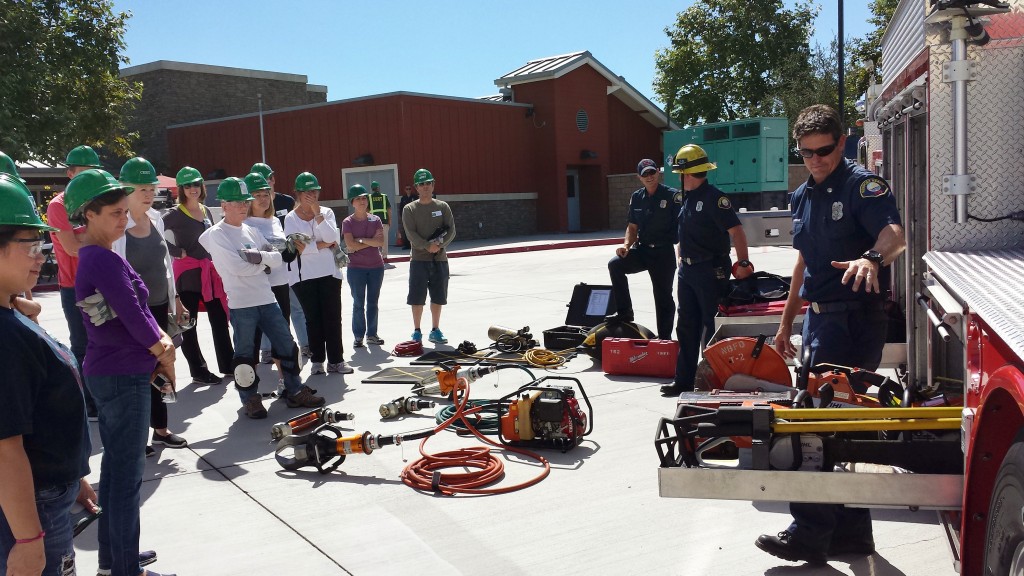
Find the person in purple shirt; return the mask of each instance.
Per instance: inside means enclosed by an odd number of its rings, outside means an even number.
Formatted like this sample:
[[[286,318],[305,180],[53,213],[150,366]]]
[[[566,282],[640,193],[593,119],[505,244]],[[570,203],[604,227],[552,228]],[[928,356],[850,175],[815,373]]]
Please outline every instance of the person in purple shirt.
[[[117,576],[160,576],[142,568],[139,560],[140,492],[150,420],[150,386],[156,376],[166,377],[165,391],[174,390],[174,343],[160,328],[147,306],[149,293],[142,279],[123,258],[112,250],[113,243],[125,234],[128,215],[127,197],[135,188],[120,183],[104,170],[90,169],[79,174],[69,184],[65,193],[65,202],[70,218],[84,225],[83,246],[79,251],[80,267],[75,284],[75,297],[82,311],[88,337],[87,354],[82,373],[97,405],[103,452],[101,463],[99,503],[104,512],[99,521],[98,543],[99,571]]]
[[[346,247],[349,254],[348,275],[349,285],[353,299],[352,326],[354,337],[354,347],[358,348],[363,346],[364,336],[367,344],[383,345],[384,341],[378,336],[378,302],[385,270],[385,264],[379,248],[387,242],[381,218],[368,213],[369,201],[369,194],[362,185],[357,184],[349,188],[348,199],[356,212],[343,220],[341,230]]]

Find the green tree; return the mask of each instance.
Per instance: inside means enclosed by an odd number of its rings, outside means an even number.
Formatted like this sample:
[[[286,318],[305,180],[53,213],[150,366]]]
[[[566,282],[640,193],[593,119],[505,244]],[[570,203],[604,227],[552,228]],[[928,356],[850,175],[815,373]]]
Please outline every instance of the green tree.
[[[141,94],[141,86],[120,80],[119,65],[129,62],[123,54],[126,13],[113,14],[110,0],[0,0],[0,101],[0,149],[15,159],[63,160],[68,150],[83,143],[101,147],[115,155],[130,156],[133,135],[126,131],[126,119]]]
[[[872,15],[868,22],[876,27],[863,38],[855,38],[849,42],[849,59],[846,78],[847,93],[855,100],[860,97],[874,80],[875,75],[865,66],[865,62],[871,62],[876,69],[881,65],[881,40],[889,23],[894,15],[900,0],[872,0],[870,7]]]
[[[791,10],[786,9],[782,0],[700,0],[678,15],[675,26],[664,29],[672,45],[656,52],[656,73],[653,87],[659,98],[665,103],[673,120],[682,124],[728,120],[748,116],[781,114],[783,109],[780,97],[788,84],[811,76],[807,65],[810,55],[808,44],[811,23],[817,11],[808,4],[800,2]]]

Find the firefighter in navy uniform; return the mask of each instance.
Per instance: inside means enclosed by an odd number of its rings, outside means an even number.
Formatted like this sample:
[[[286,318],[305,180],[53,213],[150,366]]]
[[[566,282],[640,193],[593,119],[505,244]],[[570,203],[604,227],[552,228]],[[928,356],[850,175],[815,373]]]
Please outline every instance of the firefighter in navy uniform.
[[[676,331],[679,348],[674,383],[660,388],[663,394],[675,396],[684,391],[692,391],[700,352],[714,334],[714,319],[717,314],[719,299],[728,292],[731,272],[739,279],[748,277],[754,270],[748,259],[748,247],[745,234],[729,198],[720,190],[707,182],[707,171],[718,168],[709,160],[705,151],[697,145],[687,144],[679,149],[672,164],[673,172],[680,174],[684,190],[678,220],[678,280],[677,284],[678,320]],[[730,255],[730,241],[735,247],[739,261],[733,266]]]
[[[676,219],[681,198],[678,190],[659,183],[659,169],[653,160],[643,159],[637,166],[638,176],[643,186],[632,194],[629,205],[628,221],[623,245],[616,249],[616,257],[609,261],[608,266],[617,312],[607,317],[608,321],[633,322],[634,316],[627,275],[647,270],[650,276],[654,295],[658,339],[671,340],[674,306],[672,294],[673,275],[675,271],[674,251],[673,247],[677,240]]]
[[[784,357],[793,358],[797,352],[790,340],[792,324],[804,301],[808,304],[803,326],[802,343],[810,352],[809,366],[825,362],[870,370],[878,369],[886,336],[887,318],[884,305],[890,280],[889,264],[906,248],[897,204],[886,180],[842,157],[845,141],[841,120],[835,110],[823,104],[805,108],[794,123],[793,135],[810,177],[792,195],[794,246],[799,252],[788,298],[775,339],[775,347]],[[778,535],[761,535],[755,543],[761,549],[784,560],[824,563],[829,555],[873,553],[874,546],[869,509],[830,504],[790,503],[793,523]]]

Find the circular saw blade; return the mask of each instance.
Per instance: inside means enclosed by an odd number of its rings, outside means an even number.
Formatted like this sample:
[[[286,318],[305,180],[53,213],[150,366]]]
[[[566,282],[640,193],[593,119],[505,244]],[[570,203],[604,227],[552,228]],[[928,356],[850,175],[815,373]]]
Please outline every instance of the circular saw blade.
[[[771,346],[766,343],[758,347],[758,338],[742,337],[725,338],[709,346],[703,351],[703,358],[697,368],[694,385],[696,390],[710,390],[723,388],[729,377],[735,374],[743,374],[765,381],[792,387],[792,375],[782,356]]]

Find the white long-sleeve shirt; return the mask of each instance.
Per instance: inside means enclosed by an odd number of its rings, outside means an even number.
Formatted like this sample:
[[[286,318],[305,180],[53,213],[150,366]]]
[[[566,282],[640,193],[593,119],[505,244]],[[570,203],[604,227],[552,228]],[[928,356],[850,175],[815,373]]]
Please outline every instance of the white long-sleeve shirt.
[[[264,267],[276,268],[281,266],[283,262],[281,254],[272,248],[268,250],[269,243],[258,230],[243,223],[241,226],[232,226],[222,220],[203,233],[199,238],[199,243],[210,253],[214,266],[222,279],[230,309],[239,309],[276,303],[276,299],[271,289],[270,276],[264,272]],[[261,264],[249,264],[238,252],[243,249],[259,250],[262,258]]]
[[[256,229],[269,241],[273,244],[284,243],[286,238],[282,225],[276,216],[265,218],[255,216],[251,216],[246,219],[244,223]],[[272,268],[269,276],[271,286],[281,286],[289,283],[289,279],[287,265]]]
[[[316,242],[320,241],[328,243],[340,243],[341,238],[334,213],[330,208],[321,207],[320,212],[324,217],[323,222],[317,224],[315,218],[309,221],[302,220],[294,210],[285,217],[284,228],[285,234],[302,233],[314,238],[312,243],[308,244],[296,260],[290,263],[289,272],[289,284],[293,285],[301,280],[306,280],[329,276],[341,279],[342,275],[335,263],[332,251],[328,248],[317,249]]]

